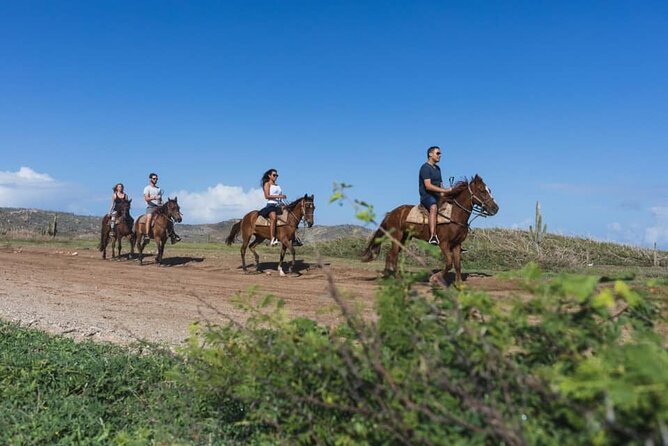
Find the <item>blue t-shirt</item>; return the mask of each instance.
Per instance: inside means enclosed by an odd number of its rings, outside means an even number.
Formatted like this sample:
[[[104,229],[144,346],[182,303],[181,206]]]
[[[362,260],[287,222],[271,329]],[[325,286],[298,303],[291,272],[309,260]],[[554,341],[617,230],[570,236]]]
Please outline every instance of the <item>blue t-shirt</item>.
[[[431,192],[426,190],[424,183],[425,179],[431,179],[431,184],[442,188],[442,178],[440,168],[438,165],[430,165],[427,161],[420,167],[419,178],[419,187],[420,199],[421,201],[426,197],[430,195],[438,198],[438,193]]]

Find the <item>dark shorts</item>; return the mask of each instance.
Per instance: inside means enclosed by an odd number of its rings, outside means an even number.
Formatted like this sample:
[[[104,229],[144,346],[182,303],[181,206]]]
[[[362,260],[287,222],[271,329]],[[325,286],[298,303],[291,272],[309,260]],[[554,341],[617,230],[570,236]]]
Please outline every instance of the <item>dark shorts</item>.
[[[420,203],[427,209],[429,209],[432,205],[436,205],[438,202],[438,198],[432,195],[428,195],[421,199]]]
[[[280,205],[273,204],[269,204],[262,209],[258,211],[259,215],[260,215],[265,218],[269,218],[269,213],[274,212],[278,215],[282,213],[282,209],[281,209]]]

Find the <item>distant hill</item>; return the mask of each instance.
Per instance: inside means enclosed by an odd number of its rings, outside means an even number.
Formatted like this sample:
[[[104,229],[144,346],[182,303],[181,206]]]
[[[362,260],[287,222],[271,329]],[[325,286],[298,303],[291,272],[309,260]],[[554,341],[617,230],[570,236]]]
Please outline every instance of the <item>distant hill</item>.
[[[56,217],[57,221],[57,235],[61,237],[86,239],[99,237],[100,225],[102,216],[85,216],[62,212],[20,208],[0,208],[0,235],[15,236],[45,233]],[[364,227],[356,225],[336,225],[328,226],[318,225],[305,229],[303,222],[299,229],[299,235],[306,241],[328,241],[351,237],[369,237],[372,231]],[[227,237],[232,226],[237,220],[228,220],[217,223],[193,225],[187,224],[177,224],[177,232],[185,241],[198,242],[221,242]]]

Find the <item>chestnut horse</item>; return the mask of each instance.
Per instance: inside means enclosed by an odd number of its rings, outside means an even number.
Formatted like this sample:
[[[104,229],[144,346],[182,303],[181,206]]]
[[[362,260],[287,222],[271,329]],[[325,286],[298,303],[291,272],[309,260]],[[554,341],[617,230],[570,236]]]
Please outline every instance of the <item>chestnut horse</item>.
[[[177,200],[177,196],[173,199],[169,198],[167,202],[162,205],[153,213],[151,231],[157,247],[156,263],[161,264],[164,250],[165,243],[173,224],[172,220],[178,222],[182,222],[182,215]],[[135,224],[136,240],[140,264],[143,264],[143,250],[150,240],[145,231],[145,215],[142,215]]]
[[[436,229],[440,248],[445,258],[445,266],[440,277],[434,276],[433,278],[445,284],[445,276],[454,264],[456,276],[456,284],[460,284],[462,280],[461,273],[461,245],[469,231],[469,219],[472,214],[484,216],[497,214],[499,208],[493,198],[490,190],[478,174],[471,181],[463,180],[454,185],[451,192],[442,195],[438,202],[439,207],[446,202],[452,203],[451,221],[447,223],[438,223]],[[430,237],[429,224],[407,223],[407,216],[414,205],[402,205],[387,213],[379,228],[372,237],[362,256],[362,262],[368,262],[374,260],[379,254],[382,241],[385,236],[391,237],[392,246],[386,257],[385,273],[389,275],[396,273],[398,256],[408,239],[414,237],[427,241]]]
[[[103,253],[102,258],[106,260],[106,248],[111,239],[112,254],[112,258],[116,258],[115,251],[116,244],[118,248],[118,255],[120,258],[121,250],[121,239],[128,236],[130,241],[131,256],[134,255],[135,234],[133,230],[133,225],[134,221],[130,214],[131,200],[126,200],[118,203],[115,208],[116,212],[115,225],[113,231],[110,224],[110,214],[103,217],[101,229],[101,238],[99,246],[99,250]]]
[[[287,205],[287,224],[276,227],[276,235],[281,243],[281,248],[280,259],[278,265],[278,271],[281,276],[285,275],[282,267],[282,263],[287,249],[291,249],[292,261],[289,268],[289,273],[293,272],[295,264],[295,251],[292,243],[295,233],[302,218],[304,219],[309,228],[313,226],[315,205],[314,204],[314,196],[303,195],[305,196]],[[257,272],[259,260],[259,256],[255,248],[259,243],[270,238],[270,230],[269,226],[256,226],[256,222],[258,218],[258,210],[247,213],[238,223],[234,224],[229,235],[226,239],[226,244],[231,245],[234,241],[237,235],[241,232],[242,239],[241,254],[243,271],[248,273],[245,260],[246,249],[249,248],[253,253],[255,260],[255,267]],[[255,234],[254,240],[249,245],[250,237]]]

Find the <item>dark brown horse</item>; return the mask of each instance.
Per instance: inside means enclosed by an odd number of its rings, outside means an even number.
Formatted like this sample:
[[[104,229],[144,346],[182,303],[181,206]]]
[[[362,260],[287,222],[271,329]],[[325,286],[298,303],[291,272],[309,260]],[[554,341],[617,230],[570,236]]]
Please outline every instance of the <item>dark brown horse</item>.
[[[110,223],[111,218],[108,214],[103,217],[101,229],[101,238],[98,250],[102,251],[102,258],[106,260],[106,248],[111,239],[112,254],[112,258],[116,258],[115,249],[117,244],[118,255],[120,258],[121,250],[121,240],[125,237],[129,237],[131,251],[130,256],[134,255],[135,235],[133,228],[134,221],[130,214],[131,200],[119,202],[116,206],[115,226],[112,231]]]
[[[439,200],[439,209],[444,202],[452,203],[451,222],[437,224],[436,233],[440,242],[439,246],[445,258],[445,266],[440,277],[433,277],[445,284],[445,276],[454,264],[457,284],[461,284],[461,245],[469,231],[469,218],[474,214],[486,216],[496,214],[499,208],[493,198],[490,190],[478,174],[470,181],[464,180],[455,184],[451,192],[442,196]],[[363,254],[362,262],[370,262],[378,256],[383,238],[387,235],[392,240],[392,246],[386,257],[385,274],[396,274],[398,255],[408,239],[414,237],[427,241],[430,235],[429,224],[407,223],[407,217],[414,205],[402,205],[387,213],[379,228],[374,234]]]
[[[160,206],[153,214],[152,221],[151,233],[157,246],[157,253],[155,262],[161,265],[166,240],[173,226],[173,221],[178,222],[182,222],[182,215],[177,200],[177,196],[173,199],[169,198],[167,202]],[[143,250],[150,240],[146,233],[145,226],[145,215],[142,215],[135,224],[135,230],[140,264],[143,264]]]
[[[278,265],[278,271],[281,276],[286,275],[282,269],[282,263],[287,249],[291,249],[292,261],[289,268],[289,273],[293,272],[295,264],[295,251],[293,245],[293,240],[295,233],[302,218],[304,219],[308,227],[312,227],[314,220],[314,196],[303,195],[305,196],[287,205],[287,221],[285,225],[277,227],[276,235],[281,243],[281,248],[280,259]],[[245,259],[246,249],[250,247],[255,259],[255,266],[257,271],[259,260],[259,255],[254,248],[261,242],[270,238],[270,230],[269,226],[256,226],[256,222],[258,218],[258,211],[251,211],[244,216],[241,221],[236,223],[232,228],[230,233],[226,240],[227,245],[231,245],[234,241],[237,235],[241,232],[242,239],[241,254],[243,271],[247,272]],[[255,235],[254,240],[249,244],[252,235]]]

